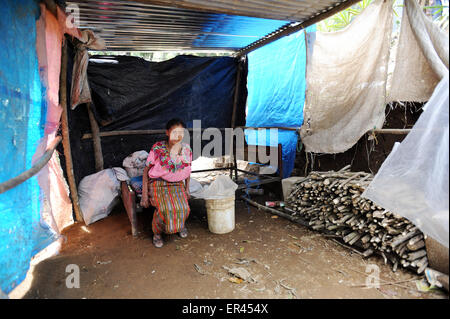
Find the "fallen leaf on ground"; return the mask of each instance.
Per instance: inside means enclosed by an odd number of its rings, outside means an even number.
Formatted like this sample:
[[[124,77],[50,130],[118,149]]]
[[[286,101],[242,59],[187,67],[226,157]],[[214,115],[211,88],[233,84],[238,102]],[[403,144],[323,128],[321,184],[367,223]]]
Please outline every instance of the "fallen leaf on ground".
[[[240,253],[243,253],[244,251],[244,247],[241,247],[240,249]]]
[[[228,281],[239,284],[243,282],[243,279],[234,277],[232,277],[227,279],[230,280]]]
[[[226,270],[232,275],[242,279],[250,283],[256,282],[256,281],[246,269],[241,267],[233,268],[229,269],[231,268],[224,266],[221,267],[224,268]]]
[[[270,218],[274,219],[277,219],[279,217],[275,215]]]

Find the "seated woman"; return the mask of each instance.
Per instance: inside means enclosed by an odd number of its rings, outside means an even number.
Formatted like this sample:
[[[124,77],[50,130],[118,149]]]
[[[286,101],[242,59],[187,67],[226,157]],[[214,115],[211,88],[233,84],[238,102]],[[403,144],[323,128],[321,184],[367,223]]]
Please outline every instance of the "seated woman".
[[[150,204],[156,208],[153,217],[152,226],[153,234],[153,244],[158,248],[163,247],[162,233],[172,234],[177,233],[183,238],[187,237],[187,231],[185,227],[185,222],[190,212],[190,208],[188,202],[190,196],[189,191],[189,182],[191,170],[192,154],[190,146],[182,142],[185,126],[184,122],[179,119],[172,119],[167,123],[166,128],[167,141],[161,141],[154,144],[149,153],[143,175],[143,180],[141,206],[146,207]]]

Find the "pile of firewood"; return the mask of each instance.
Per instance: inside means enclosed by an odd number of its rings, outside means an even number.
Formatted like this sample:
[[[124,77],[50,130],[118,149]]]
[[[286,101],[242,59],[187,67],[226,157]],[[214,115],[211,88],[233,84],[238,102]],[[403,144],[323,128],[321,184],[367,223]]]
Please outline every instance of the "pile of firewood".
[[[363,172],[350,172],[348,166],[339,171],[319,172],[312,172],[306,177],[295,184],[286,202],[288,210],[293,217],[298,217],[306,221],[310,228],[317,231],[321,231],[339,238],[348,245],[357,249],[363,256],[367,257],[375,253],[381,255],[386,264],[388,260],[392,263],[394,272],[399,265],[406,268],[410,268],[421,274],[428,265],[424,235],[416,226],[406,219],[392,212],[386,211],[361,195],[372,180],[374,175]]]

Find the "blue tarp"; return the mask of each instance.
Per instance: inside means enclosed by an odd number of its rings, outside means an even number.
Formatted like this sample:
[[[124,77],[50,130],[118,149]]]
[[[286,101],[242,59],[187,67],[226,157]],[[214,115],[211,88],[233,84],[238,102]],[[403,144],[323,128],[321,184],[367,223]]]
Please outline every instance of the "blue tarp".
[[[38,62],[36,54],[36,20],[40,15],[39,0],[5,0],[0,7],[0,49],[0,164],[0,182],[4,182],[30,168],[32,157],[35,152],[39,139],[43,137],[43,131],[45,120],[45,93],[40,81],[38,69]],[[41,194],[36,176],[20,185],[0,195],[0,289],[7,294],[25,278],[32,256],[44,248],[54,240],[51,232],[40,217],[41,201]]]
[[[248,78],[247,82],[248,92],[246,126],[257,127],[275,126],[280,127],[300,127],[303,122],[303,109],[305,97],[306,81],[306,55],[305,32],[315,32],[315,25],[285,37],[251,52],[248,56]],[[289,177],[294,167],[298,137],[296,131],[278,130],[278,143],[282,143],[283,159],[283,178]],[[245,130],[247,144],[256,145],[267,145],[276,146],[269,142],[268,130]]]
[[[266,35],[289,23],[290,21],[277,20],[239,16],[220,14],[211,14],[211,22],[205,22],[203,29],[201,30],[206,33],[199,36],[193,43],[193,45],[199,47],[236,48],[235,49],[244,47],[260,39]]]

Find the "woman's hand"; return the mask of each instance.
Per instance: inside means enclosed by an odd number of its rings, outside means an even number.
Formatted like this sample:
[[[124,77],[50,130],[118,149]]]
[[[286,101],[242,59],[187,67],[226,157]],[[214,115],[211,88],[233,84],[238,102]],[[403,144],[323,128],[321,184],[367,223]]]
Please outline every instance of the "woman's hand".
[[[190,182],[190,177],[188,177],[185,181],[185,189],[188,201],[191,198],[189,186]]]
[[[140,205],[145,208],[148,208],[149,207],[149,203],[148,196],[147,194],[142,194]]]
[[[148,208],[149,206],[148,193],[148,174],[149,168],[147,165],[144,169],[143,174],[143,178],[142,195],[140,205],[145,208]]]

